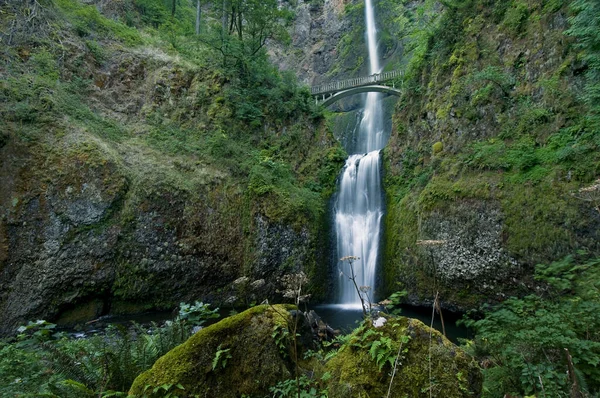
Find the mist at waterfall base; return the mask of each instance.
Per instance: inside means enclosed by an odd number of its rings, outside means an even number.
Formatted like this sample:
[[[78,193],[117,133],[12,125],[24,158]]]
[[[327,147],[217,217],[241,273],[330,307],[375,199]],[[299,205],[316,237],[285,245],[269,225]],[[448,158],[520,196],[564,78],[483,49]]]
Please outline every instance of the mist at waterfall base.
[[[381,223],[383,215],[383,198],[381,182],[381,159],[380,152],[385,145],[388,138],[384,128],[383,117],[382,96],[378,93],[368,93],[364,105],[363,115],[353,147],[345,149],[350,154],[341,175],[339,189],[334,208],[334,218],[336,242],[337,304],[360,306],[360,299],[350,275],[355,277],[356,285],[369,287],[369,296],[374,297],[381,230]],[[377,47],[377,35],[373,5],[370,0],[366,0],[365,12],[370,69],[370,75],[381,72]],[[347,260],[343,262],[339,259],[353,255],[352,270]]]

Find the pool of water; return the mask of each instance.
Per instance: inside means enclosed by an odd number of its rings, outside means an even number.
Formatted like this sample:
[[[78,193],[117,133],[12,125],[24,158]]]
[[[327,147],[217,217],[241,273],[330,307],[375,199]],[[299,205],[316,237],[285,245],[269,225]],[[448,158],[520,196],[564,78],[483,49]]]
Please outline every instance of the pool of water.
[[[362,319],[362,311],[360,305],[318,305],[309,308],[314,310],[322,319],[334,329],[340,330],[343,333],[348,333],[358,325]],[[453,342],[458,343],[459,339],[473,338],[472,332],[466,327],[455,324],[463,316],[448,312],[443,312],[446,335]],[[420,320],[428,326],[431,325],[432,308],[420,307],[404,306],[400,315]],[[437,330],[442,331],[442,324],[439,315],[436,313],[433,326]]]
[[[160,324],[174,318],[174,311],[152,312],[134,315],[115,316],[111,315],[103,317],[75,328],[60,328],[75,337],[82,337],[103,331],[110,324],[130,325],[135,322],[141,325],[150,325],[151,321]],[[309,306],[307,310],[314,310],[321,319],[334,329],[346,334],[358,326],[362,319],[362,311],[360,305],[319,305]],[[472,338],[472,333],[467,327],[455,325],[462,316],[445,311],[444,316],[446,335],[451,341],[458,343],[459,339]],[[431,324],[431,308],[404,306],[401,313],[402,316],[419,319],[428,326]],[[221,316],[217,319],[209,319],[204,326],[214,323],[232,314],[232,309],[223,307],[219,312]],[[434,319],[434,328],[442,332],[442,326],[439,315],[437,313]]]

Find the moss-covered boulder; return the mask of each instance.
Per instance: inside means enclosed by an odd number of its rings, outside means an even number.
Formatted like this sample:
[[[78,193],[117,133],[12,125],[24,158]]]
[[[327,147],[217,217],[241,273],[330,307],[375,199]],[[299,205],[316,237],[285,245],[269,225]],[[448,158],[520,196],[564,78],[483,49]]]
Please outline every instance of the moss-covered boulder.
[[[244,312],[228,318],[201,330],[183,344],[177,347],[158,360],[150,370],[138,376],[131,387],[130,394],[136,396],[143,396],[145,391],[151,391],[156,387],[168,385],[183,387],[183,391],[177,390],[177,396],[226,397],[237,397],[245,395],[262,396],[268,393],[268,388],[291,376],[293,354],[290,349],[288,327],[293,323],[289,310],[293,307],[280,305],[270,306],[264,305],[255,307]]]
[[[369,324],[356,329],[334,358],[327,363],[326,367],[331,376],[329,383],[329,397],[428,397],[431,388],[432,396],[449,398],[460,397],[477,397],[481,395],[482,376],[478,365],[470,356],[439,333],[415,319],[399,317],[388,319],[383,326],[376,328]],[[398,357],[395,373],[393,368]],[[391,382],[391,392],[387,394]]]

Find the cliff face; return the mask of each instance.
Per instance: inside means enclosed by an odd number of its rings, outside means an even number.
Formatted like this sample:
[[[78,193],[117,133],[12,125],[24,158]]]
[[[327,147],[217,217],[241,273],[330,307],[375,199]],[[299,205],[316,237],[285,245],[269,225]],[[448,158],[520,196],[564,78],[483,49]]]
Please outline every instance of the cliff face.
[[[344,33],[351,29],[350,22],[345,16],[345,7],[349,0],[323,0],[311,1],[299,0],[295,6],[291,7],[294,14],[294,18],[289,29],[291,38],[290,46],[271,45],[270,52],[271,57],[280,69],[293,71],[301,82],[310,85],[326,82],[330,75],[332,67],[339,57],[338,44]]]
[[[403,69],[406,74],[404,81],[405,93],[397,105],[393,97],[385,100],[390,122],[391,138],[385,150],[385,185],[387,200],[382,294],[406,288],[411,303],[426,304],[439,291],[446,306],[457,310],[476,307],[483,302],[494,302],[512,294],[524,294],[538,287],[531,276],[534,264],[556,260],[580,250],[597,252],[599,219],[596,179],[600,176],[598,153],[598,131],[589,120],[590,104],[581,98],[590,82],[590,62],[570,29],[578,10],[568,2],[474,1],[425,1],[382,1],[377,4],[380,52],[386,69]],[[300,11],[294,25],[293,51],[275,53],[281,66],[294,70],[310,83],[367,75],[362,2],[347,2],[342,13],[335,13],[337,3],[327,1],[316,6],[299,3]],[[337,139],[344,144],[352,140],[361,117],[360,95],[335,104],[327,119]],[[326,16],[337,31],[321,30],[319,21]],[[334,42],[335,51],[315,52],[315,48],[331,49]],[[312,72],[306,73],[306,65],[313,63]],[[317,57],[321,64],[306,60]],[[297,46],[308,43],[301,51]],[[325,73],[320,79],[312,76]]]
[[[57,9],[45,3],[36,11],[43,27],[36,36],[28,33],[34,26],[18,25],[2,56],[1,114],[5,123],[0,154],[0,331],[11,334],[19,322],[41,318],[67,323],[89,320],[102,314],[137,312],[147,309],[171,308],[179,302],[198,299],[237,304],[276,296],[279,275],[302,270],[314,278],[313,295],[323,297],[327,283],[326,271],[319,266],[327,252],[325,205],[344,155],[321,119],[306,108],[312,101],[290,88],[276,110],[291,109],[290,116],[279,117],[265,109],[260,125],[239,118],[247,103],[223,72],[144,42],[136,32],[122,25],[114,25],[93,7],[64,0]],[[2,32],[9,32],[11,18],[23,23],[25,5],[6,5]],[[73,9],[80,19],[93,18],[93,32],[79,32]],[[61,44],[52,38],[62,34]]]
[[[293,89],[270,86],[266,78],[262,95],[240,88],[222,72],[204,61],[207,53],[194,53],[169,34],[153,42],[118,21],[129,2],[96,2],[97,8],[72,0],[60,0],[57,7],[39,1],[29,18],[26,4],[3,4],[0,25],[3,41],[0,92],[0,114],[6,126],[0,134],[0,320],[4,333],[17,323],[38,317],[73,322],[111,312],[133,312],[148,308],[169,308],[180,300],[252,301],[275,295],[279,275],[304,269],[311,278],[314,295],[326,297],[328,273],[326,204],[345,156],[331,131],[343,142],[356,127],[358,98],[338,105],[351,111],[331,114],[328,125],[309,108],[312,101]],[[598,134],[588,123],[589,106],[580,99],[590,67],[573,36],[566,34],[573,11],[566,3],[470,1],[452,2],[445,7],[434,1],[401,2],[379,1],[380,47],[387,69],[406,68],[406,94],[394,108],[394,98],[387,99],[392,134],[385,152],[387,206],[383,279],[387,293],[405,287],[413,303],[425,303],[439,290],[447,307],[468,308],[536,287],[530,272],[535,263],[552,261],[577,250],[598,251],[600,216],[597,210]],[[291,69],[309,84],[365,74],[362,1],[298,1],[290,49],[272,45],[271,57],[283,69]]]
[[[409,62],[409,89],[396,107],[392,136],[385,151],[388,206],[386,227],[385,279],[389,290],[397,290],[396,281],[407,290],[413,303],[426,303],[439,291],[447,306],[454,308],[472,308],[482,302],[501,300],[507,295],[528,293],[537,286],[531,275],[534,265],[541,262],[548,263],[580,250],[598,253],[600,217],[592,199],[581,193],[598,191],[593,182],[599,177],[598,132],[588,121],[590,109],[580,98],[588,81],[584,73],[590,66],[583,62],[581,48],[567,30],[575,11],[562,2],[499,2],[469,1],[450,5],[437,20],[430,21],[420,43],[426,52],[415,52]]]

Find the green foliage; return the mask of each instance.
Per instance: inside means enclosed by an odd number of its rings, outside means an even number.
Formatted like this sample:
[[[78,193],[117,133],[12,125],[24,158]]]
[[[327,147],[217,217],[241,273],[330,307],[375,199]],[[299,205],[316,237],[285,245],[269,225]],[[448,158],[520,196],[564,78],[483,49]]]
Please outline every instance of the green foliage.
[[[219,345],[213,359],[212,364],[212,369],[213,371],[220,367],[221,368],[225,368],[227,364],[228,359],[232,358],[231,354],[228,352],[232,349],[226,349]]]
[[[510,170],[514,168],[520,172],[525,172],[540,163],[546,153],[544,150],[536,150],[535,142],[530,137],[526,136],[508,147],[502,140],[492,139],[484,143],[479,142],[472,145],[473,151],[465,160],[467,165],[480,169],[495,170]],[[543,160],[550,162],[553,160],[551,157]]]
[[[107,18],[102,15],[95,6],[82,4],[81,2],[74,0],[54,0],[54,2],[66,15],[68,20],[74,24],[75,31],[82,37],[89,37],[93,35],[110,35],[129,46],[133,46],[141,44],[142,40],[139,34],[136,30],[121,23]]]
[[[0,341],[0,396],[12,397],[17,396],[32,396],[41,391],[48,391],[48,385],[52,380],[47,373],[47,369],[43,362],[43,357],[39,351],[25,349],[14,344],[5,343]]]
[[[76,76],[70,81],[61,81],[58,65],[54,54],[50,52],[48,48],[43,47],[32,53],[31,57],[22,67],[21,73],[15,73],[0,85],[0,98],[8,104],[0,109],[0,113],[6,120],[22,124],[24,133],[18,137],[24,141],[36,141],[41,133],[38,129],[44,128],[44,132],[60,123],[56,119],[57,114],[68,118],[85,129],[101,137],[113,140],[120,140],[125,134],[120,125],[99,115],[86,106],[83,97],[89,92],[90,88],[87,81]]]
[[[286,7],[279,7],[276,0],[233,0],[223,5],[219,3],[213,4],[214,13],[220,17],[210,22],[203,41],[218,52],[222,58],[223,65],[234,68],[239,73],[243,75],[247,73],[250,65],[255,59],[264,59],[266,52],[266,43],[270,40],[278,42],[289,42],[289,35],[285,27],[286,22],[290,20],[292,16]]]
[[[282,325],[277,324],[273,327],[273,331],[271,335],[275,343],[279,350],[280,354],[284,357],[288,357],[288,350],[287,348],[291,337],[288,328]]]
[[[486,82],[490,82],[495,88],[499,89],[504,96],[508,97],[516,82],[515,77],[498,67],[492,66],[487,66],[486,68],[469,76],[469,83]],[[483,94],[479,93],[480,97]],[[485,85],[484,88],[488,90]]]
[[[294,176],[286,163],[279,161],[273,160],[267,157],[262,159],[258,164],[254,165],[250,171],[248,187],[248,193],[251,198],[262,197],[268,202],[274,203],[265,209],[265,214],[273,219],[295,220],[308,219],[318,219],[324,211],[322,200],[319,194],[309,189],[298,187],[294,182]]]
[[[377,340],[373,341],[369,349],[369,353],[373,359],[376,363],[380,371],[381,371],[384,365],[388,363],[393,366],[395,359],[395,353],[393,349],[393,339],[383,336]]]
[[[147,24],[157,28],[168,20],[169,11],[168,10],[165,1],[161,0],[135,0],[134,4],[141,16],[142,21]]]
[[[502,22],[502,26],[512,33],[517,34],[521,33],[529,16],[529,8],[526,2],[518,0],[513,0],[509,8],[505,12],[505,16]]]
[[[279,382],[277,385],[269,388],[273,398],[290,398],[294,397],[307,398],[327,398],[328,396],[326,388],[321,387],[317,381],[309,379],[306,375],[302,375],[297,379],[290,379]],[[326,382],[326,377],[321,379]]]
[[[204,324],[207,320],[221,317],[219,316],[219,308],[210,309],[210,304],[207,304],[197,301],[194,304],[180,303],[180,307],[178,315],[178,319],[188,322],[194,326],[200,326]]]
[[[600,309],[600,259],[581,256],[579,258],[569,257],[546,266],[541,264],[536,267],[536,279],[547,284],[547,288],[538,295],[530,295],[523,298],[511,298],[492,309],[484,309],[484,319],[466,321],[466,325],[476,330],[475,352],[482,357],[488,357],[492,365],[486,371],[487,397],[501,397],[505,393],[531,395],[544,389],[549,396],[567,397],[574,382],[573,375],[567,376],[568,363],[564,353],[567,348],[572,356],[575,368],[583,380],[576,380],[580,386],[587,385],[590,394],[598,394],[600,375],[597,366],[600,362],[600,321],[597,314]]]
[[[583,97],[590,110],[587,116],[586,125],[587,129],[596,134],[600,131],[600,21],[598,17],[600,13],[600,5],[597,1],[591,0],[577,0],[570,3],[570,8],[574,14],[570,19],[571,27],[566,33],[577,38],[577,43],[582,52],[581,55],[587,66],[585,91]]]
[[[121,326],[109,326],[104,333],[83,339],[70,339],[54,331],[56,325],[40,320],[18,328],[17,343],[0,345],[0,385],[5,385],[4,390],[10,392],[46,393],[51,392],[57,396],[74,398],[88,396],[118,397],[125,393],[138,375],[152,366],[156,360],[178,345],[186,341],[191,334],[192,326],[203,324],[206,320],[218,317],[217,310],[210,310],[207,304],[197,302],[193,304],[181,303],[179,315],[174,321],[169,321],[161,326],[154,324],[149,328],[134,324],[129,328]],[[148,397],[163,396],[169,392],[176,393],[175,386],[168,386],[167,391],[162,388],[153,392],[146,392]],[[223,367],[231,356],[219,348],[221,352],[216,354],[217,364]]]
[[[149,385],[145,386],[143,393],[142,398],[178,398],[177,393],[185,393],[185,388],[180,384],[166,383],[159,386],[153,387]]]
[[[367,350],[371,358],[376,364],[380,372],[387,363],[392,368],[398,355],[398,351],[400,344],[404,344],[408,342],[410,338],[409,336],[402,336],[400,341],[396,341],[385,335],[384,332],[371,327],[366,327],[367,324],[364,324],[355,331],[354,336],[356,338],[348,340],[348,344],[354,347]]]
[[[391,294],[385,302],[385,310],[394,315],[401,315],[402,310],[401,307],[408,293],[404,290],[402,291],[397,291]]]
[[[47,341],[58,335],[55,333],[56,324],[51,323],[44,320],[38,320],[34,322],[30,321],[27,325],[18,326],[17,333],[18,333],[17,338],[21,347]]]

